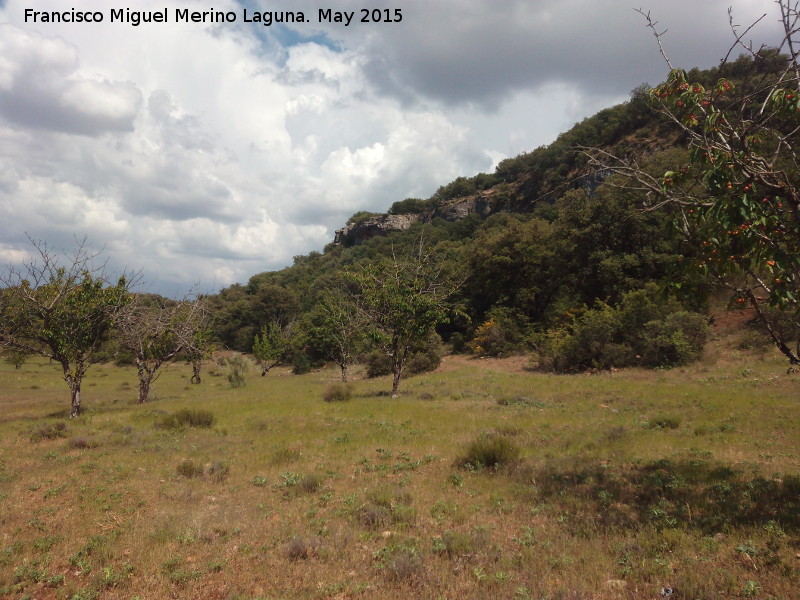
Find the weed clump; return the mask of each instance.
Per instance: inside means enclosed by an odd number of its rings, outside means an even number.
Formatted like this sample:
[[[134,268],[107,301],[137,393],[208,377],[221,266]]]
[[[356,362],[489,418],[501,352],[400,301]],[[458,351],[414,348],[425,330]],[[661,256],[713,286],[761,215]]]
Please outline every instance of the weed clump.
[[[412,499],[409,493],[396,488],[384,485],[370,490],[367,494],[367,501],[357,510],[357,519],[366,527],[373,530],[381,529],[390,525],[404,525],[414,523],[416,519],[416,509],[411,506]]]
[[[202,466],[189,459],[187,459],[182,461],[177,465],[176,470],[179,476],[189,479],[190,478],[202,476],[203,472]]]
[[[424,565],[420,552],[411,540],[404,541],[392,541],[385,547],[377,551],[374,557],[380,570],[384,572],[387,578],[392,581],[406,581],[416,579],[424,573]]]
[[[79,436],[69,440],[69,447],[72,449],[88,449],[95,448],[99,446],[99,442],[95,439],[89,438],[83,436]]]
[[[304,560],[308,559],[313,550],[313,546],[306,538],[300,537],[293,537],[287,544],[285,548],[285,553],[288,559],[293,561]]]
[[[330,384],[323,393],[323,400],[326,402],[343,402],[351,400],[352,396],[352,387],[346,383],[340,382]]]
[[[211,411],[196,409],[182,409],[174,413],[164,416],[157,424],[158,428],[169,429],[179,429],[185,427],[210,428],[216,419]]]
[[[649,419],[646,426],[649,429],[661,430],[666,429],[675,429],[679,428],[681,421],[681,417],[674,415],[659,415]]]
[[[456,465],[469,470],[478,470],[487,469],[496,470],[510,465],[518,461],[520,454],[520,448],[505,436],[496,434],[483,434],[468,445],[464,454],[456,459]]]
[[[29,439],[35,443],[45,440],[51,440],[61,438],[65,438],[67,435],[67,427],[65,422],[58,422],[54,423],[47,423],[41,424],[31,429],[29,433]]]
[[[467,532],[452,530],[445,531],[440,538],[435,538],[433,549],[435,553],[446,555],[449,558],[454,558],[470,556],[477,554],[482,549],[486,547],[488,540],[487,532],[484,529],[478,528],[471,532]]]
[[[177,465],[176,470],[179,476],[189,479],[196,477],[219,483],[225,480],[229,472],[229,466],[219,461],[216,461],[203,465],[196,463],[190,459],[185,459]]]

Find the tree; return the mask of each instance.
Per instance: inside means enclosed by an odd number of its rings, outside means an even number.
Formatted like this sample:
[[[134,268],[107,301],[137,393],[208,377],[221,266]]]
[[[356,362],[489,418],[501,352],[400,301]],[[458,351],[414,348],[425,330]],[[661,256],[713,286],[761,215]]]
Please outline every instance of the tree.
[[[356,355],[363,347],[369,323],[353,299],[343,287],[336,286],[327,288],[322,291],[316,304],[308,316],[308,320],[305,329],[310,344],[327,359],[335,362],[340,367],[342,382],[348,382],[348,370]]]
[[[649,15],[642,12],[670,69],[668,79],[650,92],[651,101],[688,142],[689,160],[655,176],[632,161],[600,149],[587,150],[593,165],[627,176],[631,187],[645,193],[649,209],[672,208],[677,229],[694,248],[696,258],[690,266],[731,291],[737,304],[751,306],[780,350],[792,364],[800,364],[800,358],[772,324],[764,307],[771,305],[781,307],[793,314],[796,321],[800,310],[800,167],[796,153],[800,131],[800,32],[797,5],[788,0],[776,0],[785,34],[779,48],[755,48],[743,40],[755,24],[742,31],[730,20],[734,41],[713,78],[702,80],[672,66],[662,46],[663,34]],[[745,52],[738,60],[729,60],[736,48]]]
[[[205,323],[202,327],[195,328],[191,337],[189,340],[184,352],[192,367],[192,376],[190,379],[190,384],[199,384],[202,382],[200,374],[203,360],[210,358],[213,353],[214,345],[211,339],[211,332],[209,324]]]
[[[122,275],[114,286],[108,283],[104,266],[94,266],[100,252],[89,251],[85,239],[79,242],[76,249],[63,267],[57,254],[43,243],[31,241],[39,257],[24,264],[21,269],[12,268],[0,278],[0,284],[5,288],[0,296],[0,345],[18,352],[41,356],[59,362],[70,391],[71,403],[70,414],[74,418],[81,414],[81,385],[93,355],[108,338],[121,311],[130,301],[130,278]]]
[[[291,347],[293,332],[293,322],[286,324],[282,324],[278,321],[273,321],[261,328],[261,332],[255,336],[253,343],[253,354],[259,362],[262,368],[261,376],[266,376],[269,370],[281,362],[285,357]]]
[[[420,236],[414,252],[407,257],[399,258],[393,253],[391,259],[373,263],[350,275],[359,289],[359,305],[374,328],[375,340],[390,359],[393,377],[392,397],[397,397],[399,384],[414,343],[425,339],[437,324],[447,322],[450,309],[447,300],[460,287],[461,282],[444,272],[442,264],[432,252],[425,248],[424,239]]]
[[[139,384],[137,401],[142,404],[148,400],[151,385],[160,375],[159,370],[164,364],[183,351],[193,349],[199,332],[204,329],[207,319],[207,312],[203,301],[187,297],[177,302],[165,298],[142,295],[138,295],[121,313],[118,323],[119,336],[121,345],[132,353],[137,369]]]

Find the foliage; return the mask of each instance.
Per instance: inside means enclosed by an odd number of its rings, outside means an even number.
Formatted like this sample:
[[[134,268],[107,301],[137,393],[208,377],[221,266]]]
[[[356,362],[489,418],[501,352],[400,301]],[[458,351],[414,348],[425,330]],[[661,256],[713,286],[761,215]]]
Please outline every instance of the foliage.
[[[237,354],[224,359],[222,363],[226,366],[228,371],[226,376],[231,388],[240,388],[246,386],[246,377],[247,373],[250,369],[251,365],[250,361],[242,355]]]
[[[348,368],[365,346],[368,322],[364,312],[360,310],[352,296],[342,282],[337,285],[333,285],[322,290],[314,307],[308,314],[303,327],[307,343],[326,358],[335,362],[340,367],[342,382],[348,381]]]
[[[19,369],[23,366],[30,355],[28,352],[14,348],[10,347],[3,349],[2,354],[5,358],[5,360],[8,364],[13,365],[15,369]]]
[[[271,368],[283,361],[292,346],[293,334],[293,323],[283,324],[277,321],[273,321],[261,328],[260,334],[256,335],[253,342],[253,353],[255,357],[259,362],[262,370],[261,375],[265,376]]]
[[[698,358],[704,345],[707,333],[707,319],[702,315],[684,310],[676,301],[662,298],[656,286],[652,285],[643,289],[624,294],[619,305],[613,306],[599,300],[594,307],[569,316],[569,321],[560,327],[552,329],[541,336],[539,352],[540,368],[559,372],[571,372],[589,369],[604,369],[637,365],[653,367],[685,364]]]
[[[467,446],[463,455],[455,461],[461,467],[472,470],[489,469],[495,470],[511,465],[518,460],[521,452],[519,447],[506,436],[495,434],[481,434]]]
[[[526,331],[526,319],[514,311],[504,307],[495,307],[489,311],[487,320],[477,327],[470,344],[472,352],[479,356],[501,356],[520,352],[525,349]]]
[[[78,416],[82,410],[80,394],[82,381],[94,354],[109,337],[122,309],[130,300],[129,287],[131,282],[123,275],[115,285],[109,285],[102,267],[95,267],[93,263],[99,255],[88,250],[84,241],[80,242],[65,267],[61,265],[58,255],[42,243],[32,242],[39,258],[26,264],[22,271],[10,270],[0,281],[4,288],[0,294],[0,346],[19,352],[43,356],[60,364],[71,394],[71,416]]]
[[[420,236],[417,248],[410,256],[369,264],[359,271],[351,273],[352,280],[358,286],[360,307],[373,325],[375,341],[390,359],[393,377],[392,393],[393,397],[397,395],[399,383],[415,344],[427,338],[437,323],[448,321],[449,315],[447,300],[458,288],[458,283],[443,270],[443,266],[433,253],[425,249],[424,240]]]
[[[784,307],[800,315],[800,183],[796,153],[800,120],[800,65],[797,53],[782,56],[776,49],[751,50],[734,26],[735,43],[747,53],[731,64],[726,56],[713,78],[701,79],[671,65],[667,80],[650,92],[654,105],[687,140],[689,162],[675,165],[658,177],[644,171],[636,164],[598,149],[591,154],[595,162],[631,178],[631,186],[648,193],[652,207],[669,206],[676,211],[676,227],[695,248],[696,258],[690,266],[733,293],[734,298],[753,307],[775,343],[792,364],[800,363],[800,357],[776,334],[762,308],[767,304]],[[797,7],[787,0],[778,0],[784,32],[783,46],[792,49],[798,44]],[[661,35],[647,13],[646,19],[661,45]]]
[[[433,204],[429,201],[427,201],[417,198],[406,198],[405,200],[394,202],[387,213],[394,215],[405,214],[419,214],[431,208]]]
[[[165,415],[158,423],[158,427],[166,429],[177,429],[185,427],[208,428],[212,426],[215,420],[215,416],[211,411],[200,409],[181,409],[171,414]]]
[[[352,389],[350,385],[343,382],[330,384],[323,393],[323,400],[326,402],[343,402],[351,400],[352,396]]]

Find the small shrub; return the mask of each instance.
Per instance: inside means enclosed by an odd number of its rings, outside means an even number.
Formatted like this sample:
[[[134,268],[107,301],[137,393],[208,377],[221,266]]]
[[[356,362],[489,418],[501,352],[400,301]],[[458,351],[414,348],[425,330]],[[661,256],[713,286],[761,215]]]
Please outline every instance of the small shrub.
[[[395,554],[388,562],[385,568],[385,572],[391,580],[400,581],[412,579],[421,575],[423,571],[423,565],[422,560],[418,553],[408,550],[401,550]]]
[[[654,429],[658,430],[665,429],[676,429],[680,426],[681,420],[680,416],[670,415],[659,415],[649,419],[646,425],[648,429]]]
[[[443,533],[440,540],[436,540],[434,550],[440,553],[445,554],[450,558],[454,558],[472,555],[476,554],[487,545],[488,537],[485,530],[481,529],[477,529],[471,532],[467,532],[448,530]]]
[[[226,377],[231,387],[236,388],[244,387],[246,384],[246,377],[251,365],[250,361],[245,357],[241,355],[235,355],[224,360],[227,371]]]
[[[375,378],[391,374],[391,361],[390,357],[383,353],[378,351],[374,351],[367,355],[365,359],[366,367],[366,374],[368,378]]]
[[[301,454],[299,450],[295,448],[278,448],[272,452],[269,461],[271,465],[283,465],[297,461],[300,458]]]
[[[99,442],[97,440],[80,436],[70,439],[69,443],[69,447],[73,449],[88,449],[95,448],[99,446]]]
[[[195,477],[199,477],[203,475],[203,467],[189,459],[187,459],[182,461],[177,465],[176,470],[179,476],[189,479]]]
[[[220,483],[226,479],[229,473],[230,467],[225,463],[218,461],[214,461],[203,466],[203,476],[207,479],[216,483]]]
[[[33,428],[30,432],[29,437],[32,442],[39,442],[43,440],[51,440],[61,438],[65,438],[67,434],[67,426],[65,422],[57,422],[55,423],[47,423],[41,424]]]
[[[285,548],[285,553],[288,559],[294,561],[308,559],[312,549],[308,541],[302,537],[293,537],[287,544]]]
[[[479,470],[485,468],[495,470],[513,464],[519,459],[520,449],[505,436],[494,434],[483,434],[469,444],[464,455],[458,458],[456,464],[464,468]]]
[[[315,493],[322,487],[323,479],[321,475],[314,473],[304,475],[297,483],[296,487],[300,492],[307,493]]]
[[[166,415],[157,423],[157,427],[165,429],[178,429],[184,427],[210,428],[213,424],[215,420],[213,413],[207,410],[195,409],[182,409],[174,413]]]
[[[389,510],[385,507],[376,505],[371,503],[367,503],[358,509],[358,520],[367,528],[375,530],[385,528],[390,522],[390,515]]]
[[[346,383],[336,382],[327,387],[323,394],[323,400],[326,402],[343,402],[351,400],[352,396],[352,387]]]

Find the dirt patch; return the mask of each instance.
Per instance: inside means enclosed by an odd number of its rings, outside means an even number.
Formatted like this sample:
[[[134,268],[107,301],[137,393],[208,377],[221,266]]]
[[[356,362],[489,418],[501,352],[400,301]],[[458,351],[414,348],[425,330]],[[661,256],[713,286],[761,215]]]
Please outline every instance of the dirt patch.
[[[482,357],[478,357],[463,355],[449,355],[442,358],[441,365],[433,372],[447,372],[466,367],[469,368],[477,368],[505,372],[523,372],[530,361],[530,357],[526,355],[513,356],[504,358]]]

